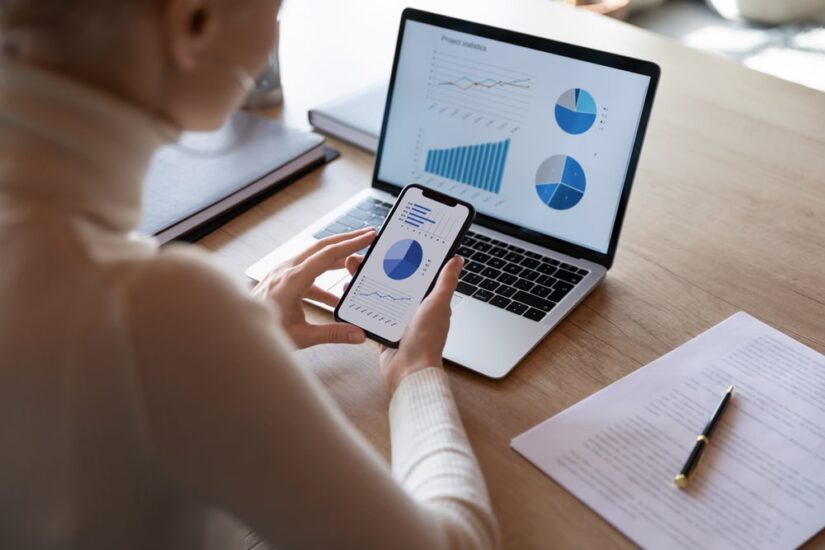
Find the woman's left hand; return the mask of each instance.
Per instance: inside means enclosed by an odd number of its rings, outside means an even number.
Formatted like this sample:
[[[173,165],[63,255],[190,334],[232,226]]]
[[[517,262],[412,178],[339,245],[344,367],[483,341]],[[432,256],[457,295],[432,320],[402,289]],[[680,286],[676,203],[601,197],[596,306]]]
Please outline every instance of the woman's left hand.
[[[360,328],[344,323],[332,323],[317,325],[307,323],[302,302],[305,298],[335,307],[339,300],[336,296],[314,285],[314,280],[323,273],[330,270],[343,268],[348,257],[371,243],[377,233],[371,227],[363,230],[328,237],[319,241],[291,260],[279,266],[257,285],[253,291],[253,296],[271,299],[280,307],[282,321],[284,328],[298,348],[305,348],[320,344],[333,343],[359,344],[365,341],[365,334]]]

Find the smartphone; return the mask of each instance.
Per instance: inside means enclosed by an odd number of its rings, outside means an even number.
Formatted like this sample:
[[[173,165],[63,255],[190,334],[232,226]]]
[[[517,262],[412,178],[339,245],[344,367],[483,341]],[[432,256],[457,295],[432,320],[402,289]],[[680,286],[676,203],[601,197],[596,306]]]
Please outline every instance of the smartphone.
[[[368,337],[390,347],[397,347],[407,326],[419,305],[431,290],[441,269],[452,256],[475,217],[475,210],[470,204],[416,184],[412,184],[404,188],[334,312],[336,320],[353,324],[363,329]]]

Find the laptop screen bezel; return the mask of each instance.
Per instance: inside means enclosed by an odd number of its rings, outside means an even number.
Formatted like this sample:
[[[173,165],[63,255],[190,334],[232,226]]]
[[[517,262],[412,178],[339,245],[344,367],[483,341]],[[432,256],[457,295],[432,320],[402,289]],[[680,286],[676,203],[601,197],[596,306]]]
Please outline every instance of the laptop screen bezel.
[[[654,63],[624,56],[516,32],[410,8],[403,10],[398,36],[373,173],[372,187],[397,195],[404,186],[381,180],[379,174],[389,117],[391,110],[400,55],[407,21],[414,21],[567,57],[635,73],[646,76],[650,79],[631,154],[607,252],[604,253],[554,237],[478,212],[475,223],[540,246],[558,251],[569,256],[585,259],[610,268],[613,262],[630,192],[646,131],[660,74],[660,68]]]

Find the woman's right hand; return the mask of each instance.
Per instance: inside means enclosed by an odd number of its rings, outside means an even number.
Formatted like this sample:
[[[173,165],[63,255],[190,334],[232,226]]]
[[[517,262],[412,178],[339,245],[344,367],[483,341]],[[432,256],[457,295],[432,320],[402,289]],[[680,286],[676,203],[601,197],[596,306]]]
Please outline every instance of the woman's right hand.
[[[380,358],[381,370],[392,396],[404,378],[416,372],[432,367],[443,368],[442,356],[450,324],[451,310],[451,300],[457,285],[459,276],[464,264],[463,259],[455,256],[444,266],[432,291],[421,304],[406,329],[398,349],[388,348],[382,345]],[[347,261],[347,268],[353,274],[363,258],[350,256]]]

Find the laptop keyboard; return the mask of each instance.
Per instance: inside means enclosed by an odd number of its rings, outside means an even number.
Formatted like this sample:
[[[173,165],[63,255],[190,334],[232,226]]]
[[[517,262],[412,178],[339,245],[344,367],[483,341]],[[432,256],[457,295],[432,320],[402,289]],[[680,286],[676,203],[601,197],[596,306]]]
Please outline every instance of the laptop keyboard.
[[[370,198],[360,203],[346,214],[313,236],[319,240],[333,235],[347,232],[371,226],[378,230],[383,223],[392,207],[392,204],[372,198]]]
[[[456,252],[465,259],[465,266],[461,274],[457,292],[536,322],[543,320],[548,313],[582,281],[589,271],[472,231],[468,231]],[[379,229],[393,205],[373,198],[369,198],[313,236],[318,239],[370,226]]]

